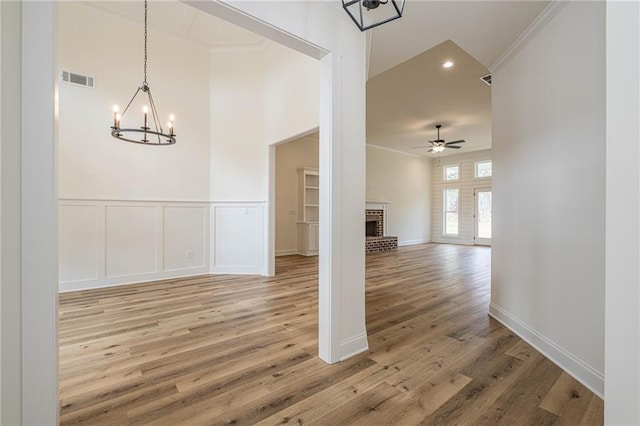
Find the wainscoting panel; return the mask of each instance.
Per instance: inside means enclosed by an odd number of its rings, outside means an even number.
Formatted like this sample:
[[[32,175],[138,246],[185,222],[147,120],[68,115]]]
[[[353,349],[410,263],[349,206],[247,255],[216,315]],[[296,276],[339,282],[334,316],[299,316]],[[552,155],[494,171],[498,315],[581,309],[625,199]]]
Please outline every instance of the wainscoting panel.
[[[59,200],[59,287],[61,292],[79,290],[171,278],[205,274],[209,273],[209,202],[151,201],[72,200]]]
[[[264,225],[265,203],[233,203],[212,203],[212,238],[213,242],[211,264],[211,271],[215,273],[264,274],[264,251],[265,241],[263,229]]]
[[[70,206],[64,205],[59,208],[58,218],[59,222],[59,276],[61,282],[94,281],[98,279],[98,268],[104,234],[99,225],[102,221],[102,211],[97,205],[78,205]]]
[[[164,206],[163,210],[164,262],[163,271],[178,271],[206,267],[206,244],[208,229],[207,209],[203,206]]]
[[[158,272],[158,214],[156,206],[130,206],[106,206],[106,226],[105,230],[106,238],[106,265],[105,274],[107,278],[133,276]]]

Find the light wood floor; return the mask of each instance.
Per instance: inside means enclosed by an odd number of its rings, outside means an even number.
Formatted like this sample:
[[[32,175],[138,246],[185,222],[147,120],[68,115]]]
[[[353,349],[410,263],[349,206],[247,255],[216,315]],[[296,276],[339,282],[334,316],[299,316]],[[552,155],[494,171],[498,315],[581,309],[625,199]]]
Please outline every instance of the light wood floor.
[[[317,259],[292,256],[278,258],[276,278],[248,276],[209,276],[64,294],[60,295],[60,388],[62,424],[123,425],[311,424],[326,425],[440,424],[489,425],[603,424],[603,404],[601,400],[487,315],[489,299],[490,248],[428,244],[367,256],[367,323],[370,351],[334,365],[327,365],[317,357]]]

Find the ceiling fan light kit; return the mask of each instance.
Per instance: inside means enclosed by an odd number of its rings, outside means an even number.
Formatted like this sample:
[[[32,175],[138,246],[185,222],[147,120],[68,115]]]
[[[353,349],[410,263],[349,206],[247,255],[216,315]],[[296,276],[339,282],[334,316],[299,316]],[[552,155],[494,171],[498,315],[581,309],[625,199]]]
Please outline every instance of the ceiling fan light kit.
[[[436,124],[437,134],[437,139],[432,141],[428,141],[430,144],[430,146],[426,146],[414,147],[415,148],[424,148],[428,147],[430,149],[426,152],[433,152],[437,153],[444,152],[445,148],[456,149],[460,149],[461,147],[456,145],[461,143],[465,143],[465,140],[459,140],[448,142],[440,138],[440,134],[439,133],[442,126],[441,124]]]
[[[343,8],[362,32],[378,26],[402,17],[405,0],[342,0]]]

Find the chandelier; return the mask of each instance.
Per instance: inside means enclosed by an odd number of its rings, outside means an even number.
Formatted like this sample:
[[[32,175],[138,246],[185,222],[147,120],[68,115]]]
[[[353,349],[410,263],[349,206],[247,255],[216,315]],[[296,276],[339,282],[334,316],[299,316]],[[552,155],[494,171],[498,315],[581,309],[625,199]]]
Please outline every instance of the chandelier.
[[[370,29],[399,18],[402,16],[405,0],[342,0],[343,7],[353,21],[358,27],[362,31]]]
[[[172,145],[176,143],[176,139],[174,123],[175,117],[171,114],[167,126],[168,128],[166,133],[162,128],[150,88],[147,81],[147,44],[148,22],[148,1],[144,0],[144,78],[142,84],[138,87],[133,96],[120,115],[118,105],[113,106],[113,125],[111,128],[111,135],[118,139],[129,142],[150,145]],[[143,98],[146,94],[148,105],[143,106],[143,125],[138,128],[121,128],[120,124],[135,99],[141,93]]]

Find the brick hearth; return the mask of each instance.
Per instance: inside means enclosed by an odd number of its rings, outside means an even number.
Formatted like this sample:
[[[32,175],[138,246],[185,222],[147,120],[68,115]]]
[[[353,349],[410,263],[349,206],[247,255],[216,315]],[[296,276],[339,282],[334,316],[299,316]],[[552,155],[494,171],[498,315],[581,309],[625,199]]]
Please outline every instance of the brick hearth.
[[[365,212],[365,221],[373,219],[377,220],[376,232],[376,236],[367,236],[365,243],[365,253],[371,253],[397,249],[398,245],[397,237],[391,236],[384,236],[384,211],[376,209],[367,209]]]

